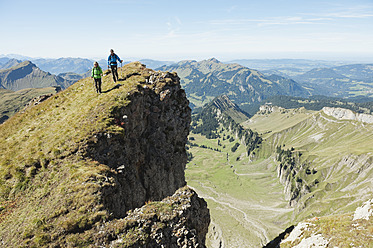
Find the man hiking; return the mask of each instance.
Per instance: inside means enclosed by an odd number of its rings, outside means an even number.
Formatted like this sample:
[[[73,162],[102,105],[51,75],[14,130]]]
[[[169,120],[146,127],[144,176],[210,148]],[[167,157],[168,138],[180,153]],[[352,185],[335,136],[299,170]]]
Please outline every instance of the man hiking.
[[[98,64],[98,62],[94,62],[94,66],[92,70],[91,77],[92,78],[93,78],[95,83],[96,93],[102,94],[101,88],[102,80],[101,82],[101,77],[103,74],[103,72],[101,68]]]
[[[115,54],[113,49],[111,49],[110,52],[110,54],[108,58],[108,68],[111,68],[112,75],[115,83],[118,79],[117,64],[117,62],[118,60],[121,64],[123,61],[124,60],[120,60],[120,58]]]

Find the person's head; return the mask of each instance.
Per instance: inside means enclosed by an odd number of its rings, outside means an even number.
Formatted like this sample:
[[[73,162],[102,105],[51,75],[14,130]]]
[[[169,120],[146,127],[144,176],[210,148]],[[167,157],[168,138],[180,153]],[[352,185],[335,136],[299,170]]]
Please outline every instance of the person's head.
[[[112,48],[110,51],[111,54],[114,54],[114,50]]]
[[[98,67],[98,62],[96,62],[98,61],[94,62],[94,67]]]

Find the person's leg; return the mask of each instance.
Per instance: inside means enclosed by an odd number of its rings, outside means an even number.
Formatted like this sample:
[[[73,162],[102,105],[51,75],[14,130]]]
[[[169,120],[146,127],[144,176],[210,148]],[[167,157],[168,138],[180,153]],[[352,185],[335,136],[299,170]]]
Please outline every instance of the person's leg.
[[[102,91],[101,87],[102,83],[102,82],[101,78],[98,78],[98,91],[101,95]]]
[[[117,66],[115,65],[111,65],[111,69],[113,77],[114,82],[118,81],[117,80],[116,78],[117,72]]]
[[[94,78],[95,84],[96,93],[99,93],[98,83],[98,79],[96,78]]]
[[[118,74],[118,70],[116,65],[115,68],[116,68],[115,71],[116,75],[116,79],[119,80]]]

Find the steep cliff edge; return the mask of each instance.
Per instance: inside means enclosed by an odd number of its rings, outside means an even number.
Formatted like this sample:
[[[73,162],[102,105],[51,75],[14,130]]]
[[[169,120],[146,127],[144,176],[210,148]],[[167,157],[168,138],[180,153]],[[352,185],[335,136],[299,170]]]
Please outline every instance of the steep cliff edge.
[[[185,149],[190,121],[190,111],[185,93],[180,87],[179,79],[175,73],[156,72],[139,63],[130,63],[119,70],[120,84],[114,86],[110,75],[103,78],[103,94],[96,95],[91,79],[83,79],[73,85],[36,106],[16,115],[3,124],[0,129],[0,246],[49,246],[53,247],[66,246],[102,246],[145,247],[152,243],[152,247],[165,246],[204,247],[204,240],[209,222],[209,213],[205,201],[185,186],[184,170],[187,158]]]

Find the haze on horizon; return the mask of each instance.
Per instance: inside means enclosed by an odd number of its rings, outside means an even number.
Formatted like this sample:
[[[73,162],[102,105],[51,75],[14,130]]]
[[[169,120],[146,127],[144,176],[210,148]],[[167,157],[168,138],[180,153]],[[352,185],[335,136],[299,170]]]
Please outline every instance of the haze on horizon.
[[[72,1],[17,0],[0,2],[0,12],[2,16],[0,54],[21,54],[26,56],[51,58],[66,57],[106,58],[110,48],[114,48],[117,53],[125,59],[134,58],[146,58],[164,60],[203,59],[213,57],[223,60],[261,58],[295,58],[337,60],[363,60],[373,62],[373,2],[369,0],[318,0],[314,1],[292,0],[245,1],[241,0],[228,1],[218,0],[197,1],[193,0],[187,2],[163,0],[155,1],[144,0]]]

